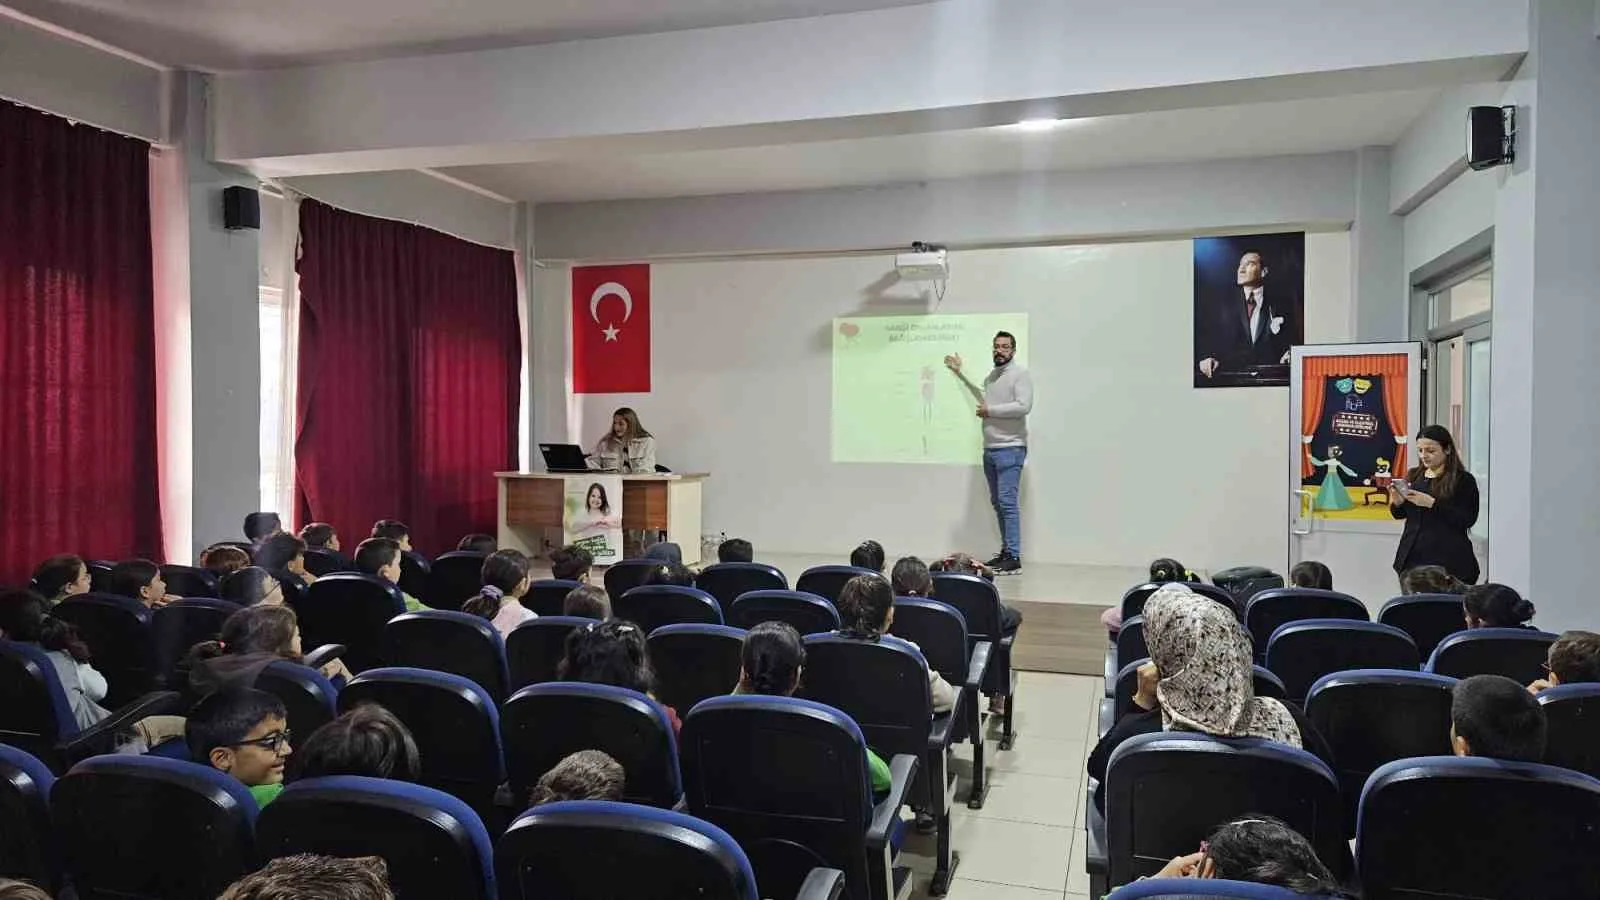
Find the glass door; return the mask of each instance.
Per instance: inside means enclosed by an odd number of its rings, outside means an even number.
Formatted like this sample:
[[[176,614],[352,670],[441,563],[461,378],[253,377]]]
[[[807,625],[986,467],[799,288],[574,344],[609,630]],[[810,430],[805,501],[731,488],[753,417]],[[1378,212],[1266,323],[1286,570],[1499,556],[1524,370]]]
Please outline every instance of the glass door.
[[[1428,357],[1427,382],[1424,391],[1427,421],[1445,426],[1455,438],[1463,465],[1478,479],[1481,498],[1479,519],[1470,533],[1480,561],[1487,559],[1490,402],[1489,397],[1491,355],[1492,267],[1488,260],[1481,260],[1424,286]]]

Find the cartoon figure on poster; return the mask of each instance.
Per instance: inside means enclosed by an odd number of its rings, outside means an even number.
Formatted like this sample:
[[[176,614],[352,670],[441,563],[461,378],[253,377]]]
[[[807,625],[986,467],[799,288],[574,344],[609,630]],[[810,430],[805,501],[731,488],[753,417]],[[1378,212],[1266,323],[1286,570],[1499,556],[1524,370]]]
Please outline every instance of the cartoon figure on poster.
[[[1326,451],[1327,459],[1317,459],[1314,455],[1311,460],[1314,465],[1328,469],[1315,496],[1314,508],[1318,510],[1348,510],[1354,505],[1349,496],[1340,474],[1342,472],[1352,478],[1359,477],[1357,473],[1339,461],[1343,451],[1339,445],[1330,445]]]
[[[1385,492],[1397,460],[1404,459],[1407,443],[1405,396],[1408,374],[1404,355],[1326,357],[1313,361],[1320,370],[1303,375],[1303,412],[1301,486],[1312,493],[1310,514],[1318,518],[1384,520],[1388,517]]]
[[[622,478],[614,475],[592,475],[565,478],[565,499],[563,513],[563,539],[565,543],[582,547],[590,552],[596,564],[608,564],[622,558]]]

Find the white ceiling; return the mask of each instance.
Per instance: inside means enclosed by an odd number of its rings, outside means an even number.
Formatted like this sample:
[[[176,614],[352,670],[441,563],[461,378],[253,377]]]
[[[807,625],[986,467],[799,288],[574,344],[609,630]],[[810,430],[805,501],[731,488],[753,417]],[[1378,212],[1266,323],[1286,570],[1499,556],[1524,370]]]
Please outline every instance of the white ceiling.
[[[913,5],[930,0],[454,0],[130,0],[4,0],[9,8],[171,66],[207,70],[227,70],[510,46],[740,24]]]
[[[512,199],[551,202],[664,197],[870,185],[999,174],[1085,169],[1179,161],[1323,152],[1392,144],[1439,93],[1431,89],[1350,95],[1298,101],[1165,111],[1079,120],[1045,134],[995,128],[660,154],[594,156],[519,164],[446,168],[441,173]]]

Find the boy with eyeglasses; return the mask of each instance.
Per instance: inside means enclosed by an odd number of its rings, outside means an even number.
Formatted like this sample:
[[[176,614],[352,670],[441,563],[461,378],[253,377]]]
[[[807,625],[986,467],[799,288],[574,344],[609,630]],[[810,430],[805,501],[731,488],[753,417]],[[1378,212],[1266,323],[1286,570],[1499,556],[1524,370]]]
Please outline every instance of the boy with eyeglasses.
[[[185,739],[192,758],[230,775],[246,785],[259,806],[263,807],[275,799],[283,789],[285,761],[292,751],[284,704],[278,697],[260,690],[243,688],[214,693],[199,702],[189,713],[185,728]]]

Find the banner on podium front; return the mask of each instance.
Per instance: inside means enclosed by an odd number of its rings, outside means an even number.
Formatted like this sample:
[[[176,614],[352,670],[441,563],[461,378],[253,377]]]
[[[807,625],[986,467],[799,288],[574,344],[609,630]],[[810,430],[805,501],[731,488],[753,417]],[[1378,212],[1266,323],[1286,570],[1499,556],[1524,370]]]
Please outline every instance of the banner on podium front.
[[[563,538],[565,544],[578,546],[588,550],[597,565],[607,565],[623,558],[622,516],[623,490],[622,478],[617,475],[594,474],[569,476],[564,479]]]

